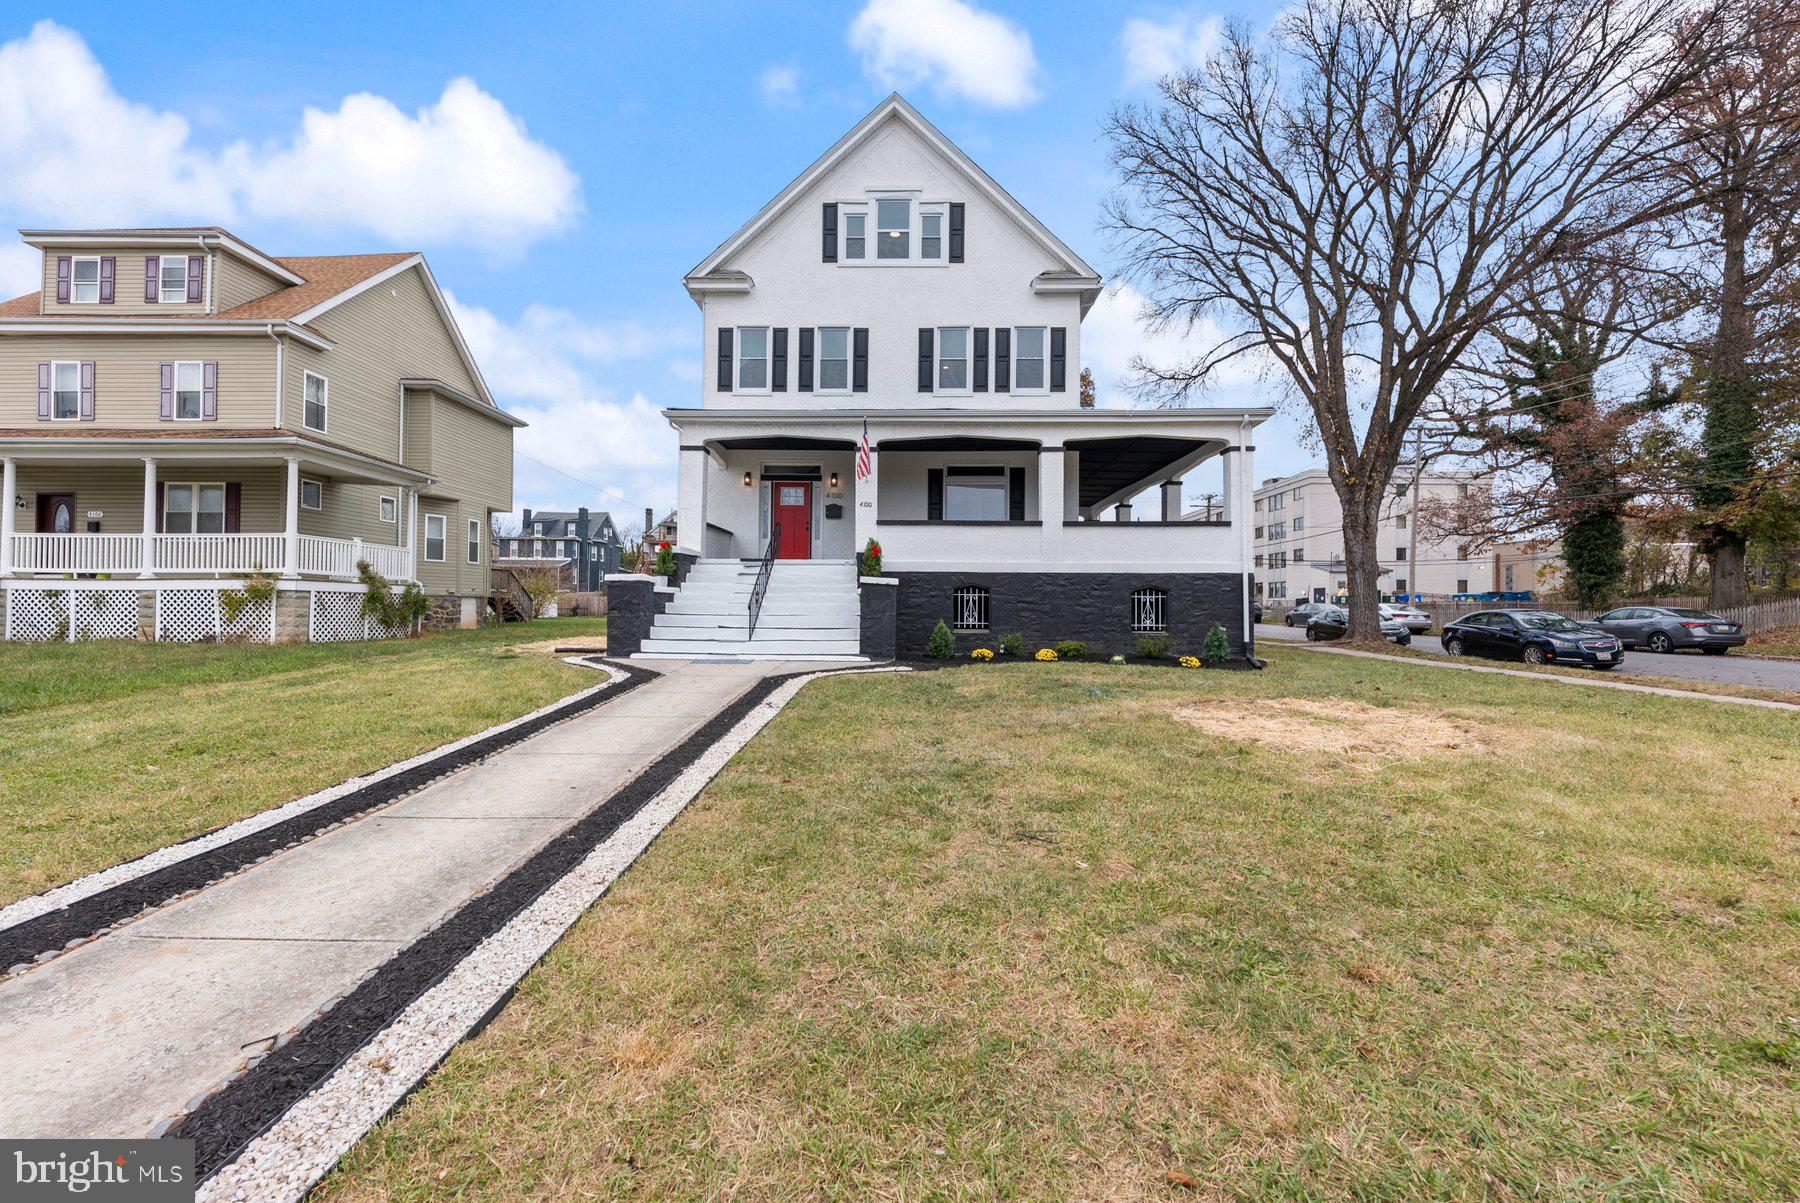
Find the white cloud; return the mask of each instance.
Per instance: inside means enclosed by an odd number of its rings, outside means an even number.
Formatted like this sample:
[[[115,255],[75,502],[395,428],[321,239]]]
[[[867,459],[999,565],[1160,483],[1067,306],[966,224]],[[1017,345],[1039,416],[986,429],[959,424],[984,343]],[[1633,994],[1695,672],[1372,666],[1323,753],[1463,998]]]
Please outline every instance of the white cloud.
[[[1121,47],[1126,63],[1126,83],[1133,86],[1152,84],[1165,76],[1199,66],[1219,46],[1223,27],[1223,17],[1190,12],[1173,14],[1161,20],[1144,17],[1133,18],[1127,22],[1121,35]]]
[[[862,55],[865,72],[884,86],[897,89],[929,83],[935,90],[993,107],[1018,108],[1036,99],[1038,66],[1029,33],[1010,20],[960,0],[870,0],[849,27],[850,45]]]
[[[611,509],[621,522],[641,521],[641,506],[650,505],[662,511],[673,505],[678,441],[659,411],[673,399],[655,401],[640,392],[622,400],[603,380],[619,364],[679,353],[682,361],[697,361],[693,330],[657,329],[631,321],[617,326],[589,321],[564,309],[533,304],[514,322],[446,294],[458,324],[503,407],[530,424],[516,433],[515,498],[520,506],[570,508],[581,505]]]
[[[772,108],[788,108],[797,107],[799,103],[799,72],[797,67],[791,64],[772,64],[763,71],[758,81],[759,90],[766,105]]]
[[[0,243],[0,301],[38,291],[42,286],[43,262],[39,250],[16,242]]]
[[[579,179],[556,151],[532,139],[518,118],[469,79],[452,80],[435,103],[409,115],[385,98],[365,93],[347,96],[333,112],[308,108],[293,135],[257,147],[241,141],[215,150],[194,144],[188,119],[127,100],[114,90],[103,67],[79,35],[47,19],[0,49],[0,206],[65,226],[179,221],[194,224],[267,218],[330,230],[362,229],[407,245],[464,244],[510,253],[569,224],[581,210]]]

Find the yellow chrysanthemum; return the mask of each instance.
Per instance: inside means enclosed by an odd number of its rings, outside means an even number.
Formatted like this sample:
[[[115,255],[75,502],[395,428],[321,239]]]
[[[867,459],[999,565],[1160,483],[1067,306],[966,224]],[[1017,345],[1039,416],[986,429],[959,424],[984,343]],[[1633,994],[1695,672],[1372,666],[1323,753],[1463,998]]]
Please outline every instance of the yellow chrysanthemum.
[[[1182,656],[1179,661],[1181,667],[1192,669],[1201,667],[1201,662],[1198,658],[1191,656]]]
[[[984,648],[976,648],[971,653],[971,658],[978,661],[988,661],[993,659],[994,653],[992,650]]]
[[[1057,654],[1053,649],[1045,648],[1038,651],[1035,658],[1039,661],[1048,662],[1057,660]]]

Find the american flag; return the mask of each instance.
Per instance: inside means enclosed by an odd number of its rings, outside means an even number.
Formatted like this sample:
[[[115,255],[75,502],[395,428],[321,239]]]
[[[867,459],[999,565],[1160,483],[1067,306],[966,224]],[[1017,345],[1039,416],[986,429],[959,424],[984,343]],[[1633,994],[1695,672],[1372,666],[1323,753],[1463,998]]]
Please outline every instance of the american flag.
[[[855,472],[856,478],[859,482],[872,476],[872,453],[870,445],[867,424],[865,419],[862,436],[856,451]]]

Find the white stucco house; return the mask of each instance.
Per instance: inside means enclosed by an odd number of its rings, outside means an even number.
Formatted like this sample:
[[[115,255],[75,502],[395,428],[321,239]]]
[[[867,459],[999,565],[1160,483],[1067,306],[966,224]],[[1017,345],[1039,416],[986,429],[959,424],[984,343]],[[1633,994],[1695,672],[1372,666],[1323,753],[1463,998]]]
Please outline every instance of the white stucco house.
[[[1224,626],[1238,654],[1250,651],[1252,438],[1269,408],[1081,409],[1081,323],[1102,290],[1102,277],[898,95],[888,97],[684,277],[702,316],[707,360],[698,406],[664,410],[680,444],[676,589],[612,609],[615,653],[918,656],[939,619],[951,625],[964,652],[1017,631],[1031,649],[1065,639],[1084,639],[1095,652],[1130,651],[1138,634],[1167,633],[1178,652],[1196,649],[1214,622]],[[1181,478],[1223,456],[1224,516],[1208,522],[1181,521]],[[881,581],[858,580],[854,555],[874,540],[884,553]],[[1155,500],[1134,510],[1119,507],[1143,493]]]

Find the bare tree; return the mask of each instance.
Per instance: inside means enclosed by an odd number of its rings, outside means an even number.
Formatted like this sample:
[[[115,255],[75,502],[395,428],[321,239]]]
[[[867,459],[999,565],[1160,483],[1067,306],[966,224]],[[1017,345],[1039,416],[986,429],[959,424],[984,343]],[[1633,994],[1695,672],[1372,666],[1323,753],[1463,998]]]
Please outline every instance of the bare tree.
[[[1641,183],[1670,153],[1666,132],[1647,118],[1693,78],[1695,65],[1672,37],[1675,7],[1664,0],[1300,0],[1261,38],[1239,23],[1204,68],[1163,80],[1158,105],[1115,109],[1107,127],[1121,184],[1106,223],[1164,325],[1222,329],[1223,336],[1189,363],[1149,367],[1144,387],[1174,400],[1234,358],[1250,353],[1275,366],[1309,408],[1343,512],[1353,639],[1379,638],[1377,532],[1380,507],[1413,420],[1461,366],[1475,340],[1511,315],[1519,285],[1548,264],[1665,214],[1682,199],[1642,199]]]
[[[537,618],[548,602],[552,601],[563,589],[563,574],[558,566],[546,564],[516,566],[511,569],[513,579],[529,607],[528,618]]]

